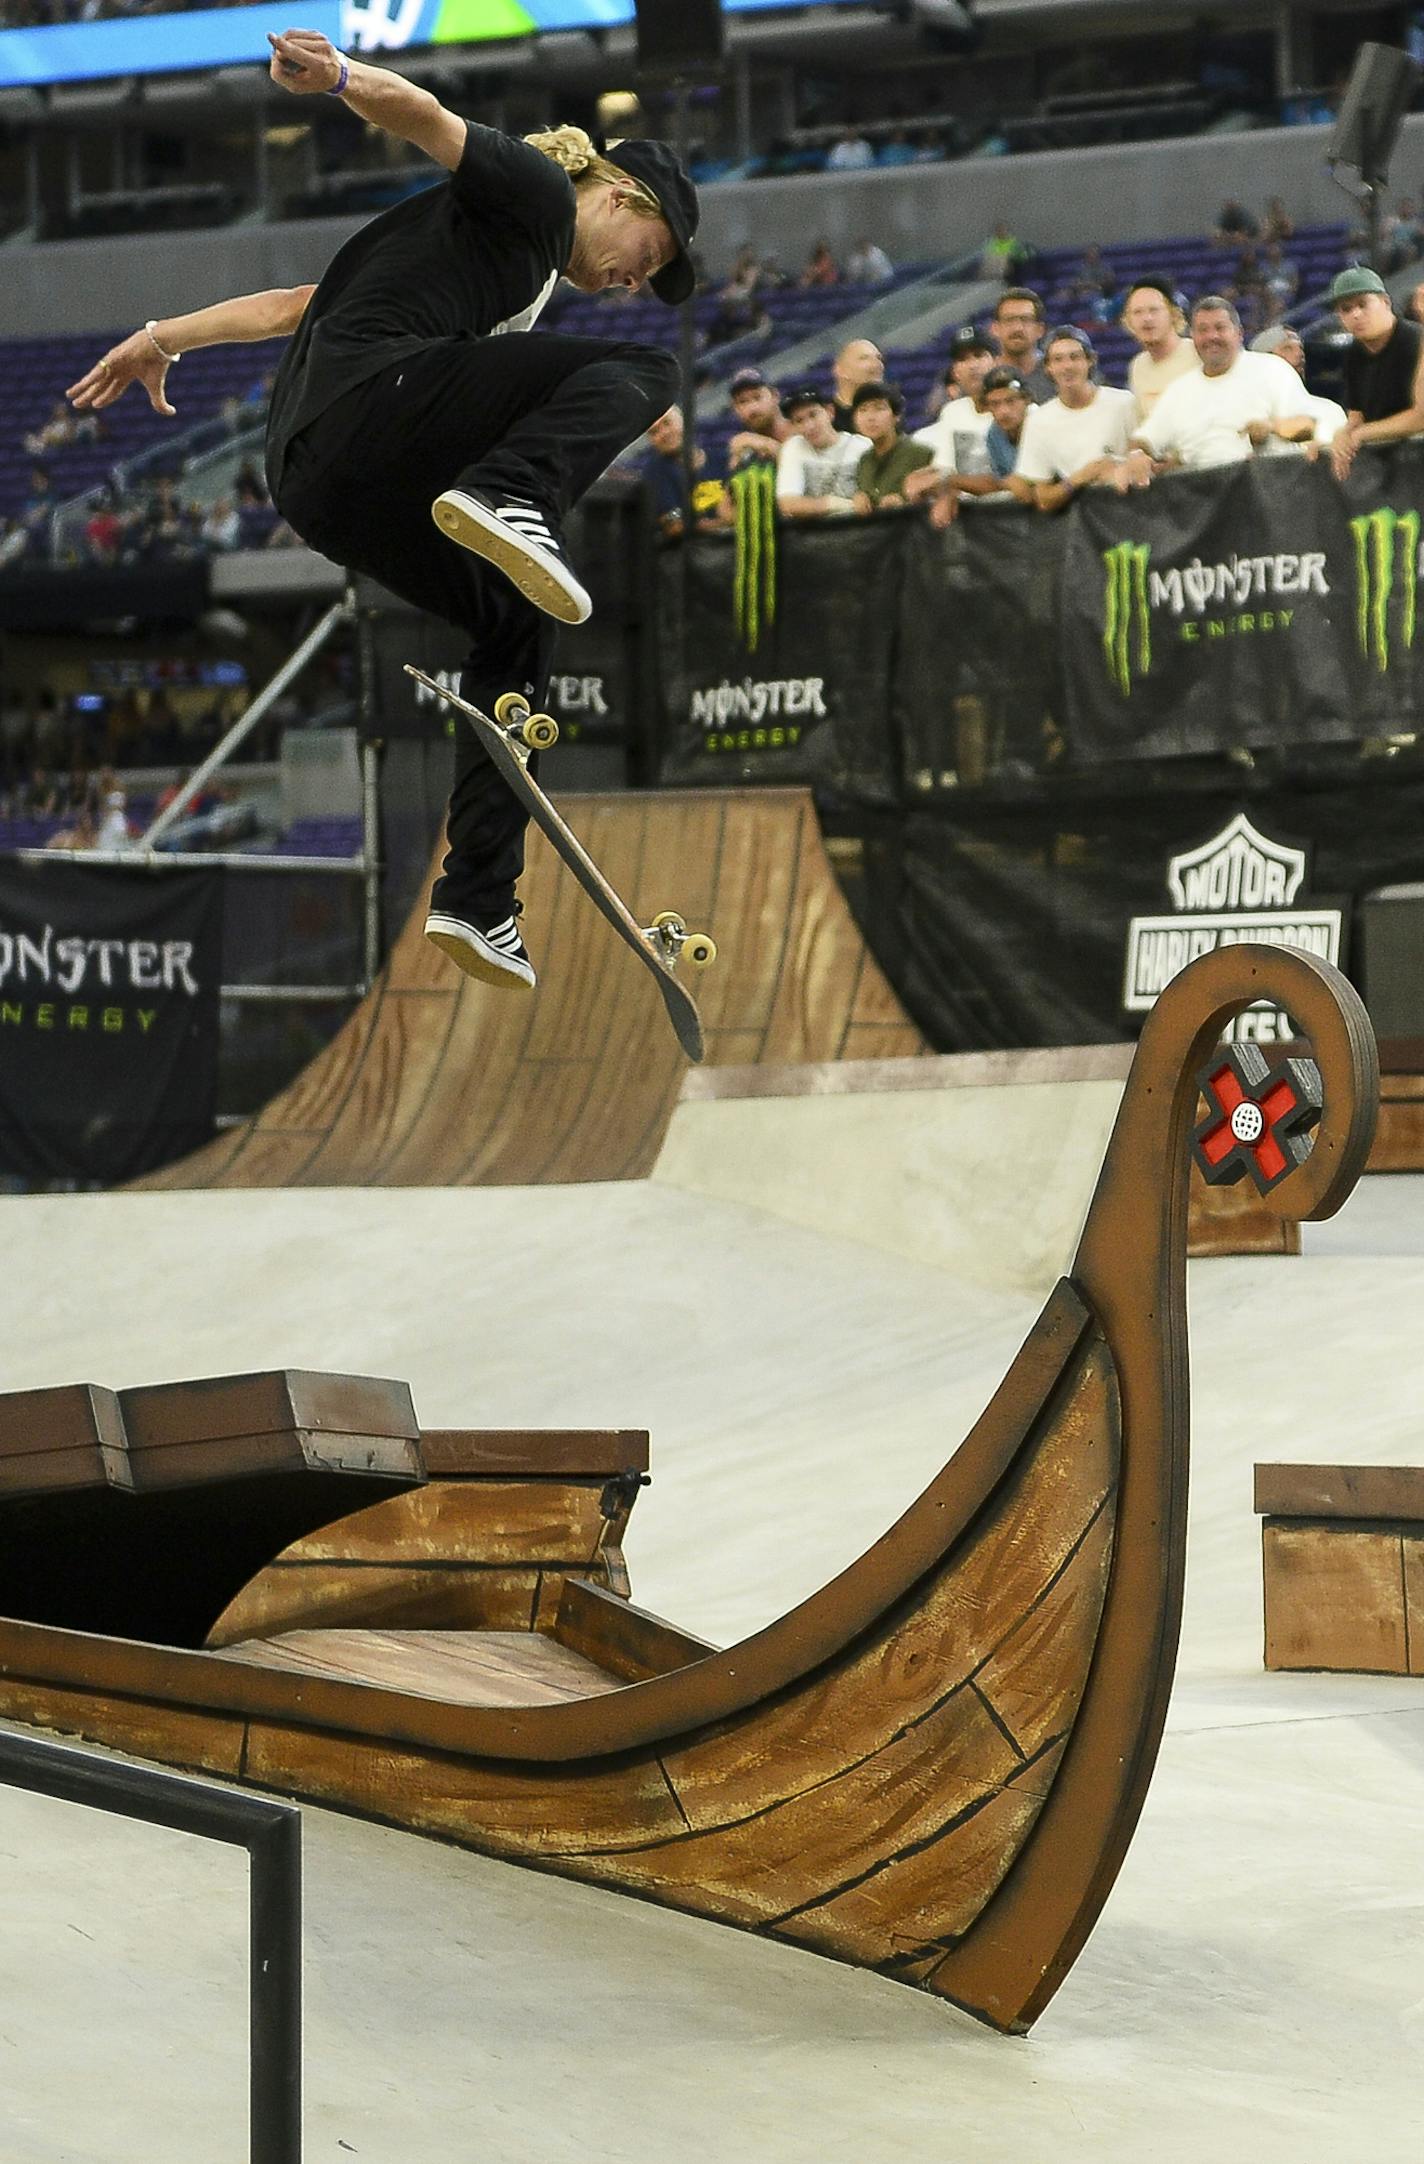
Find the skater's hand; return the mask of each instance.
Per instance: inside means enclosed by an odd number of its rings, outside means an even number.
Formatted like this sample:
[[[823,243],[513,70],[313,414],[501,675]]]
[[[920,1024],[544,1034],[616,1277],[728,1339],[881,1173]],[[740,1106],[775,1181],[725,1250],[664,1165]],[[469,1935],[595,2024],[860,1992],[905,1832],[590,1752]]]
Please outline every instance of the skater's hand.
[[[279,34],[267,33],[272,55],[269,72],[274,83],[295,94],[324,93],[335,89],[341,74],[342,57],[327,37],[319,32],[298,29]]]
[[[166,397],[165,381],[170,363],[163,358],[145,329],[140,329],[113,347],[64,393],[75,409],[99,411],[114,403],[134,381],[143,385],[155,413],[172,418],[176,410]]]

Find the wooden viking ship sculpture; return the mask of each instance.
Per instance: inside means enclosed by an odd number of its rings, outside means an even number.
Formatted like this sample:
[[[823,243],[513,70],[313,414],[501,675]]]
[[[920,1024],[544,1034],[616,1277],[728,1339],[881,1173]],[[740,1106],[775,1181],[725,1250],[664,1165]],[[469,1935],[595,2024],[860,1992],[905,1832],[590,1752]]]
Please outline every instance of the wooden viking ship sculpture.
[[[366,1814],[802,1945],[937,1993],[1004,2031],[1027,2030],[1072,1965],[1110,1890],[1142,1805],[1165,1718],[1183,1593],[1188,1424],[1184,1254],[1191,1156],[1214,1178],[1250,1177],[1282,1216],[1330,1215],[1352,1188],[1371,1142],[1378,1083],[1373,1036],[1349,984],[1306,954],[1242,945],[1201,959],[1169,987],[1148,1019],[1079,1249],[981,1419],[906,1514],[828,1586],[741,1644],[720,1652],[630,1605],[620,1540],[647,1461],[644,1436],[419,1434],[402,1386],[291,1374],[109,1394],[87,1385],[0,1399],[0,1708],[7,1716]],[[1219,1043],[1231,1015],[1263,998],[1293,1015],[1314,1056],[1274,1068]]]

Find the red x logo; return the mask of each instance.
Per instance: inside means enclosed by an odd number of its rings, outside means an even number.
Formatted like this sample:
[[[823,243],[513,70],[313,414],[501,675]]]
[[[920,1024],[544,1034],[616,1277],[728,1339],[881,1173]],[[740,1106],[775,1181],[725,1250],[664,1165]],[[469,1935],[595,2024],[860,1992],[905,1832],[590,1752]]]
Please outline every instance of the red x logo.
[[[1210,1110],[1193,1132],[1193,1154],[1206,1180],[1214,1184],[1232,1183],[1248,1172],[1262,1194],[1272,1189],[1304,1160],[1310,1150],[1308,1132],[1319,1118],[1322,1100],[1319,1072],[1313,1060],[1288,1058],[1272,1069],[1256,1045],[1246,1042],[1225,1047],[1197,1079]]]

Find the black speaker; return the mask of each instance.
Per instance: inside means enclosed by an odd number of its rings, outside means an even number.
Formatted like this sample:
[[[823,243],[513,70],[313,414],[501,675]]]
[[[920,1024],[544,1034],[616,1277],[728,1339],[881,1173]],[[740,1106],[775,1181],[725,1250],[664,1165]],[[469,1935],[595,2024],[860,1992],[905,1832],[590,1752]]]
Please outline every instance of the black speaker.
[[[1403,117],[1408,110],[1421,73],[1419,67],[1404,51],[1373,42],[1361,44],[1326,152],[1327,163],[1355,167],[1367,184],[1382,186],[1387,178],[1389,163]]]
[[[1378,890],[1363,901],[1359,914],[1363,993],[1377,1036],[1424,1039],[1424,886],[1412,884]]]
[[[690,69],[720,65],[724,55],[724,27],[721,0],[636,0],[637,65],[641,71],[678,74]]]

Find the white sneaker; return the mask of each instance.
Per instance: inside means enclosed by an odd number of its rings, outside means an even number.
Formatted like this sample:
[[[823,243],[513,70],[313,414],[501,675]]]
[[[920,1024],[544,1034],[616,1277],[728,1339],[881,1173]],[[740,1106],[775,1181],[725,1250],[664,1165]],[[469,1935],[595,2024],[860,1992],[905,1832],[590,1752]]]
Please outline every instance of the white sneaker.
[[[432,507],[432,517],[446,536],[499,568],[534,605],[563,623],[573,625],[584,623],[592,613],[592,600],[578,579],[547,517],[534,504],[511,499],[501,502],[471,490],[452,488],[440,493]]]
[[[468,976],[501,988],[536,985],[536,975],[512,914],[486,928],[441,912],[431,912],[427,918],[423,934]]]

